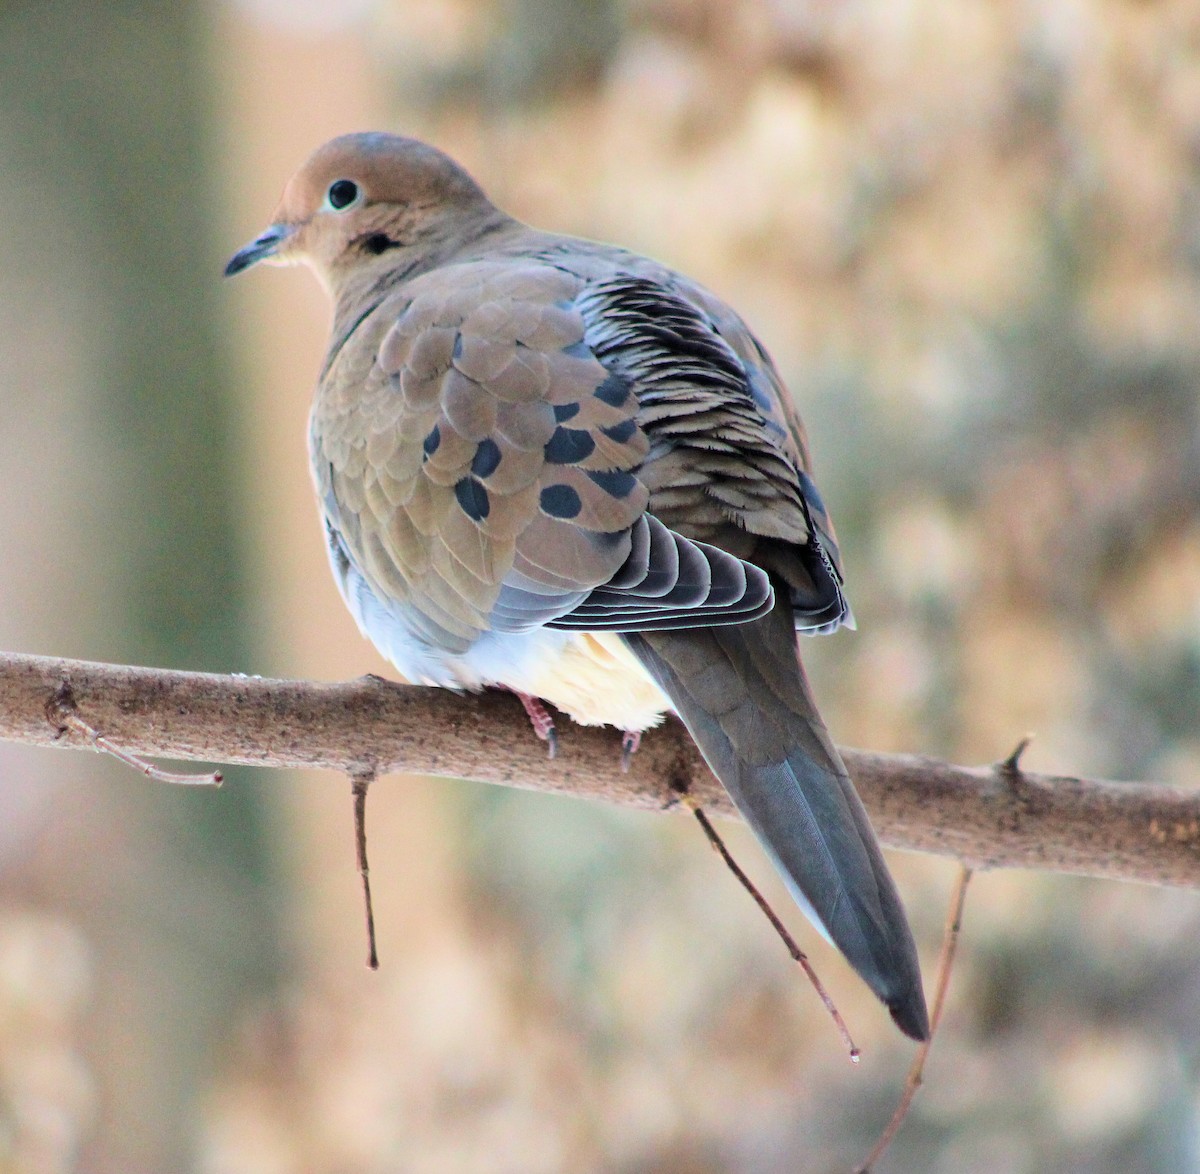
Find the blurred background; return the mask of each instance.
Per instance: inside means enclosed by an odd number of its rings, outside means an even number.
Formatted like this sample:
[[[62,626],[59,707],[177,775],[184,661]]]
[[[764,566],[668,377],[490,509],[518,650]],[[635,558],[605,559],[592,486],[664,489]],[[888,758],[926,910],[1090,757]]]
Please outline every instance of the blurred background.
[[[1041,4],[868,0],[301,0],[6,0],[0,22],[0,648],[91,659],[331,679],[387,670],[354,631],[328,576],[305,464],[306,407],[325,343],[327,308],[307,273],[266,271],[223,285],[221,263],[266,223],[285,178],[328,135],[371,127],[420,134],[458,156],[505,208],[537,225],[616,241],[684,268],[740,307],[776,357],[807,418],[821,485],[839,526],[859,630],[805,645],[826,716],[840,742],[986,763],[1032,730],[1031,769],[1197,784],[1200,779],[1200,9],[1185,0],[1054,0]],[[383,970],[366,973],[346,779],[234,771],[217,794],[157,786],[99,757],[0,746],[0,1171],[241,1174],[849,1171],[888,1119],[911,1053],[878,1006],[796,915],[740,828],[729,839],[810,948],[866,1056],[852,1068],[811,991],[690,822],[440,780],[388,778],[372,789],[369,828]],[[1200,898],[1190,893],[1010,872],[975,881],[946,1018],[914,1112],[881,1171],[1186,1171],[1200,1168]],[[892,854],[925,960],[932,966],[955,868],[949,861]]]

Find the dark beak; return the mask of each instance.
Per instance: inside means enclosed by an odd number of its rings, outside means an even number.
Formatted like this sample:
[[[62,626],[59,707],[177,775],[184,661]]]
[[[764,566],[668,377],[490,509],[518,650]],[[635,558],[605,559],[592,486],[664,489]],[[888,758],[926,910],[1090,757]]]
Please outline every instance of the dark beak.
[[[227,264],[223,272],[226,277],[234,276],[260,261],[275,255],[279,249],[294,233],[296,226],[285,224],[273,224],[251,242],[236,253]]]

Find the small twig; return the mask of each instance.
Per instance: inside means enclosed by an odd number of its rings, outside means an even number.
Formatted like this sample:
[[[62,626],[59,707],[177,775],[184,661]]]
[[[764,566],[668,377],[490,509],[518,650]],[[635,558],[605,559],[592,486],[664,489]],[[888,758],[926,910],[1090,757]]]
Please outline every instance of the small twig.
[[[701,807],[693,805],[693,811],[710,843],[719,853],[726,865],[763,912],[783,942],[792,958],[802,969],[829,1013],[848,1050],[850,1061],[858,1064],[861,1053],[853,1041],[843,1018],[808,959],[777,915],[747,875],[735,861]]]
[[[365,919],[368,948],[367,967],[376,971],[379,967],[367,855],[365,825],[365,807],[367,790],[376,777],[373,769],[366,768],[352,773],[352,788],[357,866],[362,885],[365,909]]]
[[[932,1008],[929,1038],[920,1044],[910,1067],[902,1094],[894,1114],[865,1161],[856,1169],[855,1174],[869,1174],[874,1165],[890,1145],[907,1115],[917,1092],[923,1081],[923,1070],[942,1015],[955,953],[960,935],[966,892],[974,871],[969,866],[961,864],[948,910],[946,924],[937,969],[937,981]],[[1022,747],[1015,752],[1018,757]]]
[[[69,731],[83,735],[97,752],[106,753],[155,781],[176,785],[221,786],[224,777],[220,771],[204,773],[168,771],[118,747],[79,716],[72,687],[69,681],[64,678],[46,706],[47,719],[56,730],[58,738]]]

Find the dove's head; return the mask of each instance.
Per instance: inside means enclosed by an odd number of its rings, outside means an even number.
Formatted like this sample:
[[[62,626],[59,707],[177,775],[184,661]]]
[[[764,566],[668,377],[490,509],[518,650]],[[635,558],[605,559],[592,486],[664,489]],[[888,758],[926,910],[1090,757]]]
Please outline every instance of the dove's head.
[[[356,273],[435,259],[504,219],[465,170],[440,151],[418,140],[384,133],[356,133],[335,138],[316,150],[287,184],[270,226],[231,258],[224,272],[230,277],[263,260],[278,264],[308,263],[336,295]]]

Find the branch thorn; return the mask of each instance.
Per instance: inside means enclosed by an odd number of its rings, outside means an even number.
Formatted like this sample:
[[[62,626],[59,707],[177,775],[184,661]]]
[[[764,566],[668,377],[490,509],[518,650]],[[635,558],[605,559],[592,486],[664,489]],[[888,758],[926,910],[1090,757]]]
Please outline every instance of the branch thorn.
[[[1033,741],[1034,735],[1030,733],[1023,736],[1018,742],[1009,755],[998,764],[999,771],[1011,777],[1021,775],[1020,761],[1025,752]]]

